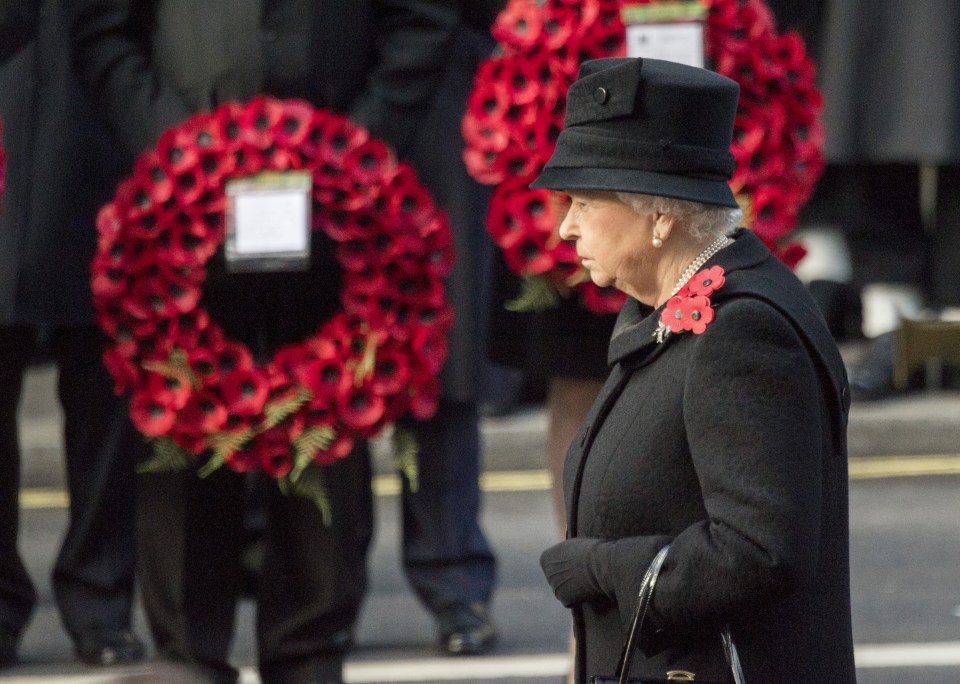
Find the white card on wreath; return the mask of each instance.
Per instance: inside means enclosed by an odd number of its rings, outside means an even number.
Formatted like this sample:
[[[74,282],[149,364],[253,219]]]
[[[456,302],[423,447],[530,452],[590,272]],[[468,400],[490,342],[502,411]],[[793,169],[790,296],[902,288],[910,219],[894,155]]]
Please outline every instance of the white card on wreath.
[[[626,3],[620,12],[626,29],[626,56],[657,59],[680,63],[701,68],[705,67],[705,37],[704,26],[706,15],[706,7],[701,1],[636,4]]]
[[[312,175],[308,172],[265,172],[247,177],[227,180],[225,189],[227,197],[225,251],[228,270],[302,270],[308,267],[310,250]]]

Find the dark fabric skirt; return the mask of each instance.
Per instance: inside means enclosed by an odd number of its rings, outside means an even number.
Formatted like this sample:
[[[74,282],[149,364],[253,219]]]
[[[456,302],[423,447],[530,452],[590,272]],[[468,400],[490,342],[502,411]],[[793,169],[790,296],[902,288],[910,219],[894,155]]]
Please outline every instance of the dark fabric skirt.
[[[564,377],[568,378],[604,380],[608,374],[607,357],[608,345],[616,318],[615,314],[597,315],[586,309],[576,296],[563,300],[559,307],[541,312],[517,312],[506,310],[505,304],[519,296],[521,279],[511,272],[498,251],[493,260],[492,271],[492,290],[488,347],[488,355],[492,362],[519,369],[536,378]]]

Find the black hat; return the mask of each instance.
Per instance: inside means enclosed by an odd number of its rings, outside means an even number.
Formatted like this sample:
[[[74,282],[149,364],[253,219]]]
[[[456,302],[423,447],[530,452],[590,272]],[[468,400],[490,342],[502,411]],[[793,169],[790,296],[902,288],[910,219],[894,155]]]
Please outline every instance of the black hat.
[[[636,58],[609,58],[585,61],[568,93],[565,125],[552,156],[531,187],[537,188],[623,191],[676,198],[729,207],[738,207],[727,182],[734,172],[734,156],[729,152],[740,89],[735,81],[708,70],[661,60]]]

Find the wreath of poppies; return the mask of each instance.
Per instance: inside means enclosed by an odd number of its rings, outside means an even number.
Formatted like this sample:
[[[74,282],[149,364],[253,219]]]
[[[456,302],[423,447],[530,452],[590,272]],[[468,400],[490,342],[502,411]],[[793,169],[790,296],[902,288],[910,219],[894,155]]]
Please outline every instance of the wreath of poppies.
[[[565,96],[583,60],[624,55],[626,31],[620,15],[623,6],[653,4],[648,0],[511,0],[491,28],[500,48],[497,56],[485,61],[478,70],[461,128],[466,142],[464,158],[471,175],[481,183],[496,186],[489,209],[487,227],[511,270],[527,279],[546,280],[554,291],[578,290],[587,309],[600,313],[619,310],[624,295],[600,290],[584,274],[572,246],[560,240],[556,230],[564,208],[549,191],[528,188],[551,155],[564,122]],[[701,0],[707,11],[705,27],[706,57],[714,70],[737,81],[742,87],[731,150],[737,163],[730,185],[745,210],[746,221],[766,245],[792,268],[806,252],[797,244],[781,244],[784,236],[796,225],[799,210],[809,198],[822,171],[823,129],[819,119],[823,99],[814,84],[815,68],[798,33],[778,33],[772,13],[763,0]]]
[[[211,470],[224,465],[241,472],[260,468],[276,478],[295,479],[311,464],[327,465],[348,454],[355,438],[370,438],[405,412],[424,419],[434,413],[439,397],[438,375],[446,353],[445,335],[453,318],[440,280],[452,266],[452,243],[447,221],[409,165],[398,162],[387,146],[347,119],[298,101],[259,97],[244,105],[229,102],[211,113],[198,114],[162,135],[156,147],[138,156],[132,176],[119,185],[114,198],[98,215],[99,247],[92,265],[92,286],[99,323],[113,341],[103,356],[120,392],[130,390],[131,417],[142,434],[153,438],[157,453],[181,453],[189,460],[208,456],[202,467]],[[225,180],[263,172],[305,171],[312,175],[312,229],[324,232],[334,243],[342,272],[341,309],[302,342],[281,347],[266,364],[257,364],[247,346],[229,339],[200,303],[206,264],[225,239]]]

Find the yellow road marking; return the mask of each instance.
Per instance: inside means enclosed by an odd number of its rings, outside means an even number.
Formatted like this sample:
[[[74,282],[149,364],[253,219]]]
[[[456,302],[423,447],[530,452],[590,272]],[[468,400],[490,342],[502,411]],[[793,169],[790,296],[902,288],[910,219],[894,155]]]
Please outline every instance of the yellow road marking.
[[[960,454],[944,455],[864,457],[851,458],[849,464],[849,477],[853,480],[922,476],[951,475],[960,474]],[[552,478],[549,470],[492,471],[481,473],[480,482],[482,491],[489,493],[545,491],[551,488]],[[70,504],[65,490],[58,488],[28,488],[20,491],[20,506],[25,509],[65,508]],[[372,484],[374,493],[379,496],[398,495],[401,490],[400,477],[393,474],[375,476]]]

